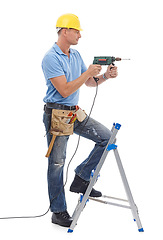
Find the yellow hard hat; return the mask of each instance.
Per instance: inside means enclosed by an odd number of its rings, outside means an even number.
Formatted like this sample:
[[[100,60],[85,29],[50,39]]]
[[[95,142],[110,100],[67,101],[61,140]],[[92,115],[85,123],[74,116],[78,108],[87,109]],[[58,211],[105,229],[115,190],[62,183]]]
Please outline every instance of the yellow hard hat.
[[[57,21],[56,26],[56,28],[69,28],[67,29],[71,28],[81,31],[82,31],[81,26],[80,28],[80,23],[79,19],[76,15],[72,14],[65,14],[61,16],[60,16]]]

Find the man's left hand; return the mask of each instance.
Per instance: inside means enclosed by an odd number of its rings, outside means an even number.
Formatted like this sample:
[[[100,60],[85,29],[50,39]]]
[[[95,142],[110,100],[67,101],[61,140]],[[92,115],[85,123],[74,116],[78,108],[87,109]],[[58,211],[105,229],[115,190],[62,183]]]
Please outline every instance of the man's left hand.
[[[109,78],[114,78],[118,76],[118,74],[117,67],[111,64],[112,65],[109,65],[105,74],[106,77]]]

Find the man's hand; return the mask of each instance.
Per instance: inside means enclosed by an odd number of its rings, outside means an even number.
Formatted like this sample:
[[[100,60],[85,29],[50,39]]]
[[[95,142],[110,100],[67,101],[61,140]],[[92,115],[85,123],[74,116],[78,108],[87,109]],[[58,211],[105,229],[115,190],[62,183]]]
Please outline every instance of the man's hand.
[[[102,68],[101,65],[93,64],[89,66],[88,70],[87,70],[91,78],[92,77],[97,76],[100,72]]]
[[[111,64],[112,65],[109,65],[105,74],[106,77],[109,78],[114,78],[118,76],[117,67]]]

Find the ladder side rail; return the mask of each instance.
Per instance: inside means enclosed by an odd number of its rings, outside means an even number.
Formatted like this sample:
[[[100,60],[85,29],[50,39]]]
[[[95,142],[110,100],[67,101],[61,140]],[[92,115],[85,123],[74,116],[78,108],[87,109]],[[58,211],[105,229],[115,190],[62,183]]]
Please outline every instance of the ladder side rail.
[[[76,207],[73,213],[72,218],[73,220],[75,216],[75,215],[78,210],[80,206],[81,202],[79,199]]]
[[[142,225],[138,214],[138,210],[133,198],[129,185],[127,179],[122,163],[117,149],[113,149],[116,160],[119,170],[122,180],[126,193],[128,200],[130,207],[131,205],[131,209],[133,216],[134,220],[136,220],[137,225],[139,229],[142,229]]]

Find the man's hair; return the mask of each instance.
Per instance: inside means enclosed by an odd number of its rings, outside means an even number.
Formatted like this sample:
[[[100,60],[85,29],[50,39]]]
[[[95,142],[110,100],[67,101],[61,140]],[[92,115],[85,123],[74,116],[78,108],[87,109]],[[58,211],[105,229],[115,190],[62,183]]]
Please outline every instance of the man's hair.
[[[61,28],[57,27],[56,30],[58,35],[62,32],[60,31],[64,28]]]

